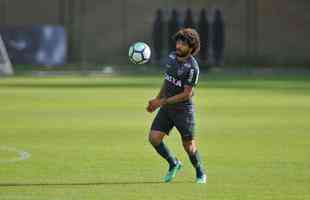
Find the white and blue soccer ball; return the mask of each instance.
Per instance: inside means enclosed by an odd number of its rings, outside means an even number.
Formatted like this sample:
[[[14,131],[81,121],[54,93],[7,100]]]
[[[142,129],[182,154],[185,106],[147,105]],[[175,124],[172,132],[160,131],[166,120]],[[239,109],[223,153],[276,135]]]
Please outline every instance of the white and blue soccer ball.
[[[151,50],[149,46],[146,43],[142,42],[137,42],[133,44],[132,44],[129,49],[129,54],[128,52],[129,59],[132,63],[137,64],[144,64],[148,62],[150,60],[151,56]]]

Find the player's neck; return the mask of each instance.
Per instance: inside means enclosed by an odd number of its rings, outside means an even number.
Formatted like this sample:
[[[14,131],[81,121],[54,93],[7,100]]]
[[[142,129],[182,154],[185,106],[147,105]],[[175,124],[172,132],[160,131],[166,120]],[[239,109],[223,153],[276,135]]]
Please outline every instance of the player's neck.
[[[191,54],[186,55],[188,56],[181,57],[177,56],[178,63],[179,62],[186,62],[191,55]]]

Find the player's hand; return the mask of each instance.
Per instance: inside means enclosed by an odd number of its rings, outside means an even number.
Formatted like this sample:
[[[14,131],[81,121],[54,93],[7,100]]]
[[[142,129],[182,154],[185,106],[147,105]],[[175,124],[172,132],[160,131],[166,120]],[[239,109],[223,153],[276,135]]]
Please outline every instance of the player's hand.
[[[161,106],[161,100],[156,98],[154,99],[153,99],[148,102],[147,111],[151,113],[155,111],[155,110]]]
[[[156,98],[151,100],[150,99],[147,109],[147,111],[151,113],[153,112],[158,108],[166,104],[167,102],[165,98],[160,99]]]
[[[146,107],[147,112],[151,113],[155,111],[157,109],[154,107],[150,105],[152,104],[148,104],[147,109]]]

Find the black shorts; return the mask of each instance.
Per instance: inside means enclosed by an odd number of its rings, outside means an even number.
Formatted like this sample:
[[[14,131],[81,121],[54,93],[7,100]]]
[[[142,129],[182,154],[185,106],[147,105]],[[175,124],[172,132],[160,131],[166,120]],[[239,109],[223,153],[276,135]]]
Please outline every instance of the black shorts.
[[[170,131],[174,126],[179,132],[183,140],[190,140],[194,138],[195,124],[195,112],[193,107],[187,108],[172,108],[162,107],[158,112],[151,126],[151,130],[154,130],[163,132],[169,135]]]

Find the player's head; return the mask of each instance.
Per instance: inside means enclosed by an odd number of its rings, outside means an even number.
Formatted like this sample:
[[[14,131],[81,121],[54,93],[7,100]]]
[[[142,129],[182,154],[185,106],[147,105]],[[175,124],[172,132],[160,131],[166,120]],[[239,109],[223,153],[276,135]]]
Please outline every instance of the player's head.
[[[180,30],[173,36],[173,37],[176,42],[176,52],[178,56],[183,57],[187,56],[188,54],[195,55],[199,52],[200,48],[200,39],[199,35],[195,29],[189,28],[184,28]],[[186,47],[187,45],[188,47],[187,49]]]

